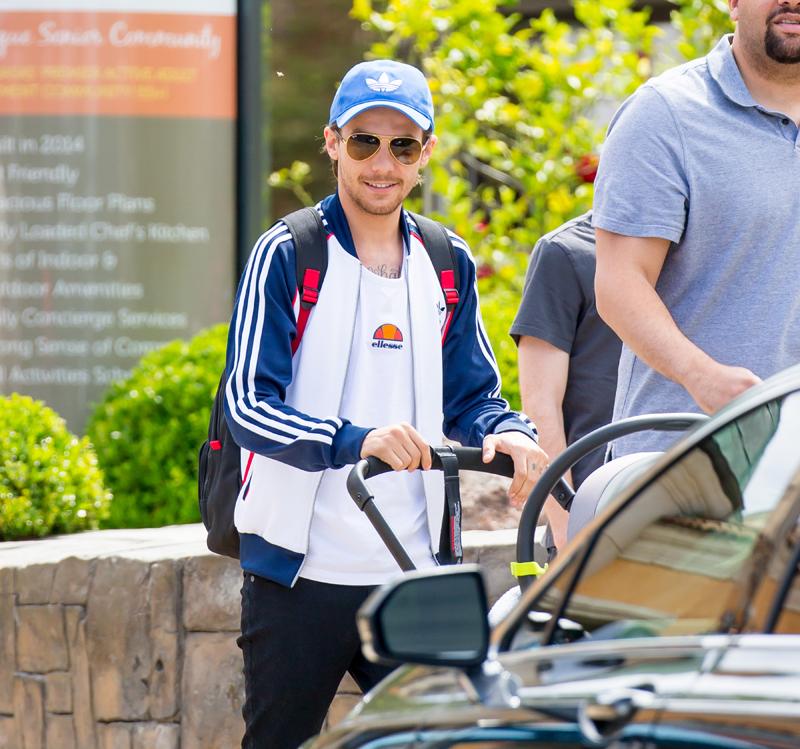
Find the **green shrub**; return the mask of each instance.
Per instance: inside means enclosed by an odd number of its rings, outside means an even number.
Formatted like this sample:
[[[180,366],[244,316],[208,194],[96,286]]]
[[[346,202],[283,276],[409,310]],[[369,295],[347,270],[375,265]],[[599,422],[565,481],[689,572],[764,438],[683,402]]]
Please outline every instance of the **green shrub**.
[[[87,438],[79,439],[69,432],[63,419],[43,403],[18,394],[0,397],[0,541],[44,536],[53,533],[68,533],[97,527],[99,521],[106,517],[111,496],[105,489],[95,453]]]
[[[482,303],[482,312],[487,333],[490,339],[502,380],[502,397],[508,401],[512,409],[521,410],[521,402],[517,372],[517,347],[508,333],[515,315],[519,295],[509,287],[486,298]]]
[[[734,25],[730,18],[727,0],[672,0],[679,7],[671,12],[671,23],[679,34],[677,49],[684,59],[689,60],[706,55],[723,34],[733,32]]]
[[[722,33],[732,29],[725,0],[675,0],[671,20],[679,35],[673,53],[654,61],[654,41],[662,32],[651,20],[651,9],[633,0],[573,0],[574,23],[559,20],[552,9],[544,9],[538,17],[523,19],[518,0],[353,0],[352,15],[378,37],[368,56],[398,58],[419,66],[426,73],[433,93],[439,144],[425,176],[443,211],[437,216],[463,237],[483,260],[496,266],[514,262],[514,253],[528,254],[539,237],[592,206],[594,176],[607,122],[616,105],[662,66],[707,53]],[[511,281],[521,292],[522,277]]]
[[[219,325],[198,334],[191,342],[174,341],[144,356],[128,379],[113,385],[93,413],[87,429],[97,449],[98,458],[115,498],[106,527],[144,527],[199,521],[196,484],[198,449],[206,437],[211,406],[225,359],[226,325]]]

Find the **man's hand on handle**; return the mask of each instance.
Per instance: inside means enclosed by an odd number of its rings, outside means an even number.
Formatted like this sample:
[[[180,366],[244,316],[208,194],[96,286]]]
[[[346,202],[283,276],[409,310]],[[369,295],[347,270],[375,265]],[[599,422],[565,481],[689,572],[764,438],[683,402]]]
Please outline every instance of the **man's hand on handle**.
[[[490,463],[498,452],[508,454],[513,460],[515,470],[508,496],[514,506],[521,507],[527,499],[534,485],[548,465],[548,455],[529,437],[521,432],[511,431],[485,437],[483,444],[483,463]],[[412,472],[418,468],[429,470],[432,464],[430,447],[416,430],[409,423],[399,423],[371,430],[363,441],[360,456],[364,458],[375,456],[391,466],[395,471],[406,470]]]
[[[410,424],[404,422],[374,429],[369,432],[363,441],[360,455],[362,459],[372,456],[377,457],[392,467],[394,471],[407,470],[411,473],[418,468],[425,470],[430,469],[432,464],[430,447],[416,430]]]
[[[508,491],[510,500],[515,507],[522,507],[527,499],[535,484],[548,465],[548,456],[531,438],[521,432],[510,431],[497,434],[487,435],[483,442],[483,462],[488,463],[492,461],[496,452],[508,454],[512,458],[515,470],[513,479]]]

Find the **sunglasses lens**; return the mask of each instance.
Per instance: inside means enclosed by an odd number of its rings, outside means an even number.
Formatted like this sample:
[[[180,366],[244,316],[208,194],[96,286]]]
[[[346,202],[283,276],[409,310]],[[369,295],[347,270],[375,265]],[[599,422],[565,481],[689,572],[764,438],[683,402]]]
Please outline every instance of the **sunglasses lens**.
[[[354,133],[346,141],[346,149],[349,156],[356,161],[366,160],[375,154],[381,147],[381,137],[366,133]],[[390,151],[396,160],[404,165],[413,165],[419,161],[423,146],[421,142],[413,138],[405,137],[392,138],[389,144]]]
[[[377,152],[381,144],[380,139],[372,135],[360,133],[357,133],[350,136],[347,140],[347,152],[350,157],[357,161],[365,160]]]
[[[401,163],[405,165],[411,165],[417,163],[421,155],[422,145],[418,140],[411,138],[393,138],[390,143],[390,149],[394,157]]]

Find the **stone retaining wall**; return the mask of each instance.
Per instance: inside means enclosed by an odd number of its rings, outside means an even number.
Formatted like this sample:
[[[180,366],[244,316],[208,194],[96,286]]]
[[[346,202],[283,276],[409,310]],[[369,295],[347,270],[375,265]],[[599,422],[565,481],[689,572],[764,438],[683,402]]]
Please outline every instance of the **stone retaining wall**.
[[[208,553],[202,526],[192,525],[153,529],[92,532],[38,541],[0,544],[0,749],[230,749],[239,745],[242,731],[241,707],[243,691],[240,652],[237,645],[241,572],[236,562]],[[484,564],[492,600],[513,584],[508,568],[515,540],[514,531],[471,531],[464,534],[466,559]],[[358,687],[346,677],[327,720],[336,722],[358,701]]]

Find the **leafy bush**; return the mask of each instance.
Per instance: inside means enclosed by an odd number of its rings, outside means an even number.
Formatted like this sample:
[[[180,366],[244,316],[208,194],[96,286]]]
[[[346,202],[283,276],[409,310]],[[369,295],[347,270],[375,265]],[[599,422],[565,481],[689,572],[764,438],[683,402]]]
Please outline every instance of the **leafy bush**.
[[[512,409],[521,410],[521,401],[517,371],[517,348],[509,333],[519,302],[519,295],[513,284],[497,285],[495,290],[482,296],[481,301],[482,315],[487,334],[490,338],[502,380],[502,395],[509,403]]]
[[[559,20],[550,8],[530,20],[518,14],[518,0],[354,0],[352,14],[381,39],[371,47],[370,56],[404,59],[426,71],[436,107],[438,144],[426,178],[443,211],[438,216],[463,237],[485,261],[495,266],[509,263],[516,252],[528,253],[540,236],[591,207],[595,172],[608,118],[620,102],[654,73],[654,41],[662,32],[650,19],[650,8],[635,9],[635,0],[573,0],[574,24]],[[680,34],[675,47],[684,58],[705,54],[724,31],[732,30],[725,0],[676,0],[671,23]],[[664,65],[674,64],[676,55],[664,55]]]
[[[99,521],[107,516],[111,495],[106,491],[94,451],[87,438],[79,439],[69,432],[63,419],[43,403],[18,394],[0,397],[0,541],[44,536],[53,533],[68,533],[97,527]]]
[[[226,325],[219,325],[202,332],[189,342],[175,341],[147,354],[140,362],[127,380],[114,384],[92,414],[87,430],[97,448],[98,458],[115,498],[106,527],[146,527],[199,521],[196,484],[197,452],[206,437],[211,407],[225,359]]]
[[[671,12],[671,23],[679,33],[677,48],[683,58],[689,60],[705,55],[724,33],[733,32],[734,26],[729,14],[728,0],[674,0],[679,7]]]

